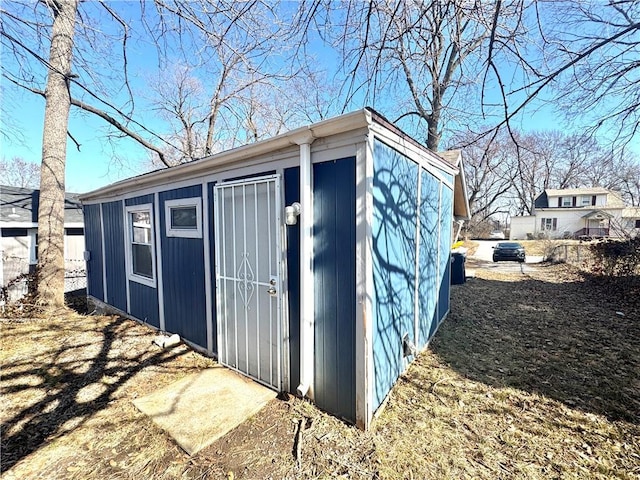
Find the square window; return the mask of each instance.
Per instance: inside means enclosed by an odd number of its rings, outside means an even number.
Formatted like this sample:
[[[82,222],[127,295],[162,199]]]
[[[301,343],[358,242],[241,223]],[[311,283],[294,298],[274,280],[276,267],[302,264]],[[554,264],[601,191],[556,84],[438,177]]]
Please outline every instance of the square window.
[[[201,199],[197,197],[183,199],[169,200],[165,201],[165,211],[166,237],[202,238],[202,228]]]
[[[171,223],[171,229],[184,229],[193,230],[197,229],[197,210],[195,206],[190,206],[186,207],[174,207],[170,208],[171,213],[170,217]]]

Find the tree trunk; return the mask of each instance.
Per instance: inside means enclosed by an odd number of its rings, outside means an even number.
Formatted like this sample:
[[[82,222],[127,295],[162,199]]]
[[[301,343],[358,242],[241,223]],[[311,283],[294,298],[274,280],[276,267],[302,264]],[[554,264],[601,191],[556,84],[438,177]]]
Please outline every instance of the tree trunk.
[[[43,134],[40,191],[38,217],[38,237],[37,304],[44,308],[57,308],[64,307],[64,232],[65,174],[67,131],[70,106],[69,76],[71,72],[75,20],[78,6],[78,0],[48,0],[46,4],[53,14],[52,36],[49,62],[50,64],[45,95],[46,101]]]

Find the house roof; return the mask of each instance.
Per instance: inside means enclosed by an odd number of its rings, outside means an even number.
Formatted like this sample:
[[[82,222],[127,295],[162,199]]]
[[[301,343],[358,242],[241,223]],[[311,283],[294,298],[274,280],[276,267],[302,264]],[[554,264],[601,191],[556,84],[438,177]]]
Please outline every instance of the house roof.
[[[598,187],[594,187],[590,188],[584,188],[562,189],[545,189],[547,196],[563,196],[586,195],[591,195],[606,194],[613,193],[609,190],[604,188]]]
[[[20,228],[37,227],[39,199],[40,191],[36,189],[24,188],[10,186],[0,185],[0,221],[5,228]],[[78,198],[78,194],[72,193],[65,193],[65,225],[70,224],[83,224],[83,215],[82,206]]]
[[[438,167],[456,176],[456,187],[454,207],[454,215],[468,219],[469,215],[468,197],[466,191],[460,154],[456,158],[457,165],[450,160],[454,155],[447,155],[446,159],[442,155],[434,153],[418,142],[371,108],[366,108],[357,111],[295,129],[277,136],[172,167],[158,170],[120,181],[93,191],[80,195],[80,201],[88,202],[117,196],[141,189],[172,183],[178,179],[185,180],[228,169],[241,164],[248,159],[271,154],[275,152],[321,138],[369,127],[374,124],[380,125],[398,136],[404,141],[418,148]]]
[[[588,218],[586,219],[594,218],[598,219],[603,218],[613,218],[613,215],[609,213],[602,210],[594,210],[589,212],[582,216],[582,218]]]

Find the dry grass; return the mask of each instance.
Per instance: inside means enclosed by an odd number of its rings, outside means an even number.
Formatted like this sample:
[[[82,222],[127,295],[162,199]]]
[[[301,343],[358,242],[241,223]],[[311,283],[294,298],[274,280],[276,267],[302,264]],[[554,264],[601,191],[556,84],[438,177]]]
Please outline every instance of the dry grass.
[[[165,351],[151,345],[153,331],[129,321],[111,317],[69,316],[63,319],[3,321],[0,360],[2,371],[2,470],[5,478],[224,478],[232,471],[234,478],[412,478],[416,479],[511,478],[640,478],[640,319],[624,298],[604,294],[615,286],[596,283],[565,266],[543,266],[530,275],[508,275],[479,270],[475,279],[453,288],[452,311],[427,352],[421,354],[394,388],[387,405],[370,432],[362,433],[299,399],[274,400],[256,416],[192,458],[186,455],[156,426],[136,410],[131,401],[192,372],[210,366],[213,362],[183,347]]]

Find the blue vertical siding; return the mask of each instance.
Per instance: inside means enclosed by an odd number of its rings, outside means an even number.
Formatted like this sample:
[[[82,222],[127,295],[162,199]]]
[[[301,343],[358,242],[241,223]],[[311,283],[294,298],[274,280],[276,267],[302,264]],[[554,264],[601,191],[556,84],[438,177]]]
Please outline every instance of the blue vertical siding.
[[[453,217],[453,191],[443,183],[442,188],[442,196],[440,224],[440,270],[441,280],[439,293],[438,310],[438,319],[440,323],[449,311],[451,262],[452,227]],[[437,326],[432,326],[432,333],[435,333]]]
[[[300,266],[299,260],[300,252],[300,228],[299,223],[286,227],[287,255],[288,304],[289,334],[290,391],[295,392],[300,382]],[[300,201],[299,167],[284,170],[284,184],[285,206]]]
[[[204,244],[201,238],[166,237],[165,201],[183,198],[202,197],[202,185],[196,185],[162,192],[159,195],[159,212],[161,235],[161,244],[163,289],[165,329],[169,332],[178,334],[188,340],[204,348],[207,348],[206,327],[206,303],[204,257]]]
[[[157,289],[134,281],[129,281],[130,305],[130,309],[129,313],[135,317],[158,328],[160,327],[159,320],[158,297]],[[126,199],[124,204],[127,206],[147,204],[152,204],[152,208],[154,217],[158,214],[153,206],[154,198],[154,194],[150,194],[142,196]],[[159,274],[156,270],[155,275]],[[155,249],[156,254],[157,256],[157,249]]]
[[[314,225],[313,229],[315,310],[315,363],[314,392],[316,404],[321,408],[355,423],[355,319],[356,315],[355,270],[355,157],[313,165]]]
[[[209,270],[212,277],[210,282],[211,286],[211,291],[209,292],[211,296],[211,306],[212,310],[211,314],[212,320],[212,333],[213,337],[212,350],[216,355],[218,354],[217,335],[217,303],[215,275],[215,263],[216,257],[215,244],[214,197],[215,182],[211,182],[207,184],[208,198],[209,224],[209,242],[210,266]]]
[[[106,256],[105,257],[106,276],[107,286],[107,296],[105,302],[123,311],[127,310],[126,293],[126,275],[125,258],[124,233],[124,220],[123,205],[122,201],[115,201],[102,204],[105,229],[104,235]]]
[[[104,301],[103,278],[103,274],[102,270],[103,264],[102,239],[101,240],[100,204],[93,204],[91,205],[84,205],[83,209],[84,215],[84,224],[85,246],[86,250],[90,252],[90,259],[87,263],[87,279],[88,283],[87,290],[88,294],[100,300]]]
[[[374,142],[373,212],[372,241],[374,291],[372,296],[373,322],[374,410],[378,408],[405,367],[403,358],[402,339],[405,332],[414,343],[414,315],[416,238],[418,165],[379,141]]]
[[[441,281],[438,277],[439,227],[440,180],[425,170],[421,170],[420,227],[420,241],[418,297],[418,306],[419,336],[417,344],[419,348],[423,348],[428,342],[432,334],[432,325],[439,320],[437,308],[438,302],[438,291]]]
[[[134,317],[158,328],[160,327],[158,302],[156,289],[133,281],[129,281],[130,297],[130,314]]]

